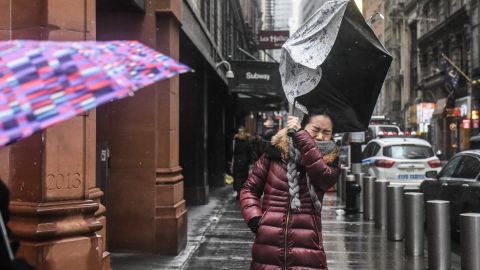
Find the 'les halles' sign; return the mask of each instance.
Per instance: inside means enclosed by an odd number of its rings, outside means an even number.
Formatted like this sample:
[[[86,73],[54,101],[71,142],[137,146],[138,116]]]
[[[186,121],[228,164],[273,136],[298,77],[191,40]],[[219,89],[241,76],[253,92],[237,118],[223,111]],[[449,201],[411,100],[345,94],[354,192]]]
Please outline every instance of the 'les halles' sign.
[[[289,37],[289,31],[259,31],[258,35],[259,43],[259,49],[280,49],[281,47]]]

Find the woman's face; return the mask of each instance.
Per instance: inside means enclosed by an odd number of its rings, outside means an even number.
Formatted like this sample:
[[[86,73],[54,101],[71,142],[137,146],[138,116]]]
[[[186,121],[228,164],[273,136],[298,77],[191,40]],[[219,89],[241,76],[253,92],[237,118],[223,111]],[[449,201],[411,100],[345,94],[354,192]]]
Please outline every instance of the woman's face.
[[[305,127],[305,130],[309,133],[312,138],[316,140],[323,141],[331,140],[333,131],[332,122],[330,118],[326,116],[321,115],[317,115],[312,117],[309,122]]]

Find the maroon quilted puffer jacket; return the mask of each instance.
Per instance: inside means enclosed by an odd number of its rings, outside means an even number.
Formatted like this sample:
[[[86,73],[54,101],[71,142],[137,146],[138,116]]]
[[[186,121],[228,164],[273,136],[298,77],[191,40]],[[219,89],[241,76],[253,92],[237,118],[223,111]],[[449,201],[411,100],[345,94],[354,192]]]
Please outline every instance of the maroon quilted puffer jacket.
[[[258,160],[240,193],[240,200],[243,216],[247,224],[252,218],[261,217],[252,252],[252,258],[251,269],[266,269],[270,270],[277,269],[327,269],[326,258],[323,246],[323,241],[321,225],[321,215],[314,207],[307,188],[305,173],[309,174],[311,183],[315,186],[318,197],[321,201],[326,190],[336,182],[339,170],[338,166],[330,166],[323,159],[321,154],[314,141],[306,131],[298,131],[294,137],[295,146],[300,150],[305,167],[299,168],[300,174],[299,178],[301,206],[299,211],[290,208],[290,198],[288,190],[287,169],[286,164],[282,159],[280,154],[276,155],[267,152]],[[263,205],[259,202],[263,193]]]

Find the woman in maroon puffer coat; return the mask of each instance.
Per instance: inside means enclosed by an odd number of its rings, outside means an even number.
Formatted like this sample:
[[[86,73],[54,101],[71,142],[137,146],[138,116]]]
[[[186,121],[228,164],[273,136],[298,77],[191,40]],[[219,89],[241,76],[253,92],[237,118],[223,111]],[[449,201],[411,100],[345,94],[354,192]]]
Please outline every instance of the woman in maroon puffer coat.
[[[241,191],[240,200],[243,216],[249,227],[256,235],[252,251],[251,269],[311,269],[327,269],[326,257],[324,251],[321,224],[321,203],[324,193],[335,183],[339,172],[337,147],[327,155],[323,155],[316,141],[331,141],[333,125],[332,121],[327,112],[323,111],[305,116],[302,122],[303,130],[297,117],[289,117],[287,127],[296,130],[293,141],[297,151],[289,151],[287,129],[282,130],[273,137],[271,145],[255,165],[253,169]],[[289,153],[297,152],[302,161],[297,167],[297,187],[291,185],[291,177],[287,178],[287,163],[290,167]],[[259,202],[263,193],[263,205]]]

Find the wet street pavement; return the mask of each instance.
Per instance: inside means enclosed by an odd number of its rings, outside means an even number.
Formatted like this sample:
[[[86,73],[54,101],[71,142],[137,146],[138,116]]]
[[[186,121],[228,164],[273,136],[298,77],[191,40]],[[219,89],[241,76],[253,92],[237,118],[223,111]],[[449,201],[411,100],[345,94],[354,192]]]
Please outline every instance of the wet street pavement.
[[[150,255],[120,254],[113,254],[113,269],[143,269],[210,269],[249,269],[251,248],[254,238],[253,234],[244,223],[240,211],[239,202],[235,200],[230,187],[226,187],[212,192],[211,202],[205,206],[189,207],[189,238],[187,247],[178,257],[169,257]],[[386,232],[374,228],[374,222],[363,221],[362,216],[358,215],[350,216],[337,216],[335,210],[342,208],[334,194],[330,193],[325,196],[322,214],[324,240],[324,244],[327,255],[329,269],[359,269],[414,270],[427,269],[427,250],[424,257],[404,257],[404,241],[395,242],[387,240]],[[452,269],[460,269],[460,259],[458,255],[452,253]]]
[[[345,217],[336,215],[335,210],[342,208],[337,201],[337,197],[333,194],[329,194],[324,198],[323,221],[324,244],[327,255],[329,269],[363,269],[414,270],[427,269],[427,256],[421,257],[404,257],[404,241],[395,242],[387,240],[386,232],[374,228],[374,222],[366,222],[362,220],[362,216],[358,215]],[[240,212],[239,203],[235,200],[229,200],[218,214],[218,221],[209,228],[202,243],[187,263],[185,269],[249,269],[251,247],[253,239],[253,235],[243,222]],[[460,269],[460,260],[458,255],[452,253],[452,269]]]

